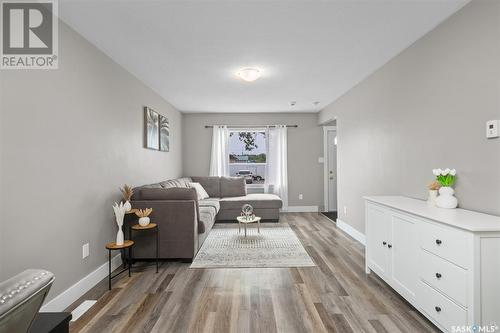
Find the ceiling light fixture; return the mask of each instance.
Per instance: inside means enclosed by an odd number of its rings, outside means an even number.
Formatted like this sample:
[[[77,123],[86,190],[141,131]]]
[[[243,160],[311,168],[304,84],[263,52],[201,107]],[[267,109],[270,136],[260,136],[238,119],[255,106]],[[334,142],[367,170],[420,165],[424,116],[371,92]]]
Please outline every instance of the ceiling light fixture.
[[[242,68],[235,74],[242,79],[247,82],[252,82],[260,78],[261,74],[260,70],[256,68]]]

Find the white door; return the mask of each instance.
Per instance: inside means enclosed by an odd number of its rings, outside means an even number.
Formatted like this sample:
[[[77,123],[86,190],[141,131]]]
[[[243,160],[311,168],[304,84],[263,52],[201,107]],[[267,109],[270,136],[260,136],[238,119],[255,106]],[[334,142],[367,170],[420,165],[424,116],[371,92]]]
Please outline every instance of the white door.
[[[391,241],[391,217],[386,210],[375,205],[367,204],[366,209],[366,259],[370,268],[380,276],[386,278],[390,278],[390,259],[389,255],[392,246]]]
[[[416,222],[411,218],[401,214],[392,213],[392,239],[390,252],[391,262],[391,278],[393,286],[398,292],[410,300],[414,300],[418,281],[417,262],[418,264],[418,251]]]
[[[328,130],[327,135],[327,146],[328,180],[328,211],[337,211],[337,139],[336,141],[337,133],[335,130]]]

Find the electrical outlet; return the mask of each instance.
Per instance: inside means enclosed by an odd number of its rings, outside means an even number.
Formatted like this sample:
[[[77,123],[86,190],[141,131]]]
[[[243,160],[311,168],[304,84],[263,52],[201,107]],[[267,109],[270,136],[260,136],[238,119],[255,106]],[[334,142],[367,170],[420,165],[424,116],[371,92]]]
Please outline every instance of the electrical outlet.
[[[82,247],[82,259],[83,259],[89,256],[89,243],[85,243]]]
[[[303,200],[303,194],[299,194],[299,200]]]
[[[499,136],[499,128],[498,130],[499,125],[499,121],[497,120],[491,120],[486,122],[486,137],[489,139],[494,138],[498,138]]]
[[[347,206],[345,206],[343,207],[344,211],[344,216],[347,216]]]

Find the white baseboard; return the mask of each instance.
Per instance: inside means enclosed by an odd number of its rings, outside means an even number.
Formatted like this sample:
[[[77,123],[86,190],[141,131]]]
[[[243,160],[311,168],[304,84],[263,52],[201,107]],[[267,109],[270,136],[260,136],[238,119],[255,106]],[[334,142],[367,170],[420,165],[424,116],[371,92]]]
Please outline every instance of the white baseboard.
[[[77,300],[104,278],[108,276],[108,261],[67,289],[45,304],[40,310],[40,312],[59,312],[63,311],[74,302]],[[121,255],[119,254],[112,258],[111,266],[112,271],[119,267],[122,264]],[[56,280],[57,282],[57,275]]]
[[[366,244],[365,235],[354,228],[348,224],[337,218],[336,223],[338,228],[340,229],[346,233],[359,242],[364,245]]]
[[[288,206],[287,208],[282,210],[284,212],[317,212],[319,211],[319,207],[317,206]]]
[[[75,322],[97,302],[96,300],[85,300],[76,308],[71,312],[72,318],[71,317],[71,322]]]

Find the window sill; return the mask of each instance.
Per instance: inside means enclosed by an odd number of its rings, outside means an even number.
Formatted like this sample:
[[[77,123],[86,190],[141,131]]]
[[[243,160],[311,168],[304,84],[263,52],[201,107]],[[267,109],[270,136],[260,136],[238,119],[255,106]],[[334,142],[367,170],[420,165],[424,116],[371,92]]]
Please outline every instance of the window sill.
[[[252,163],[238,162],[240,163],[236,162],[231,163],[230,161],[229,165],[232,166],[230,165],[243,166],[250,166],[261,165],[265,165],[268,163],[262,163],[258,162]]]
[[[247,187],[252,188],[263,188],[266,186],[263,184],[246,184]]]

